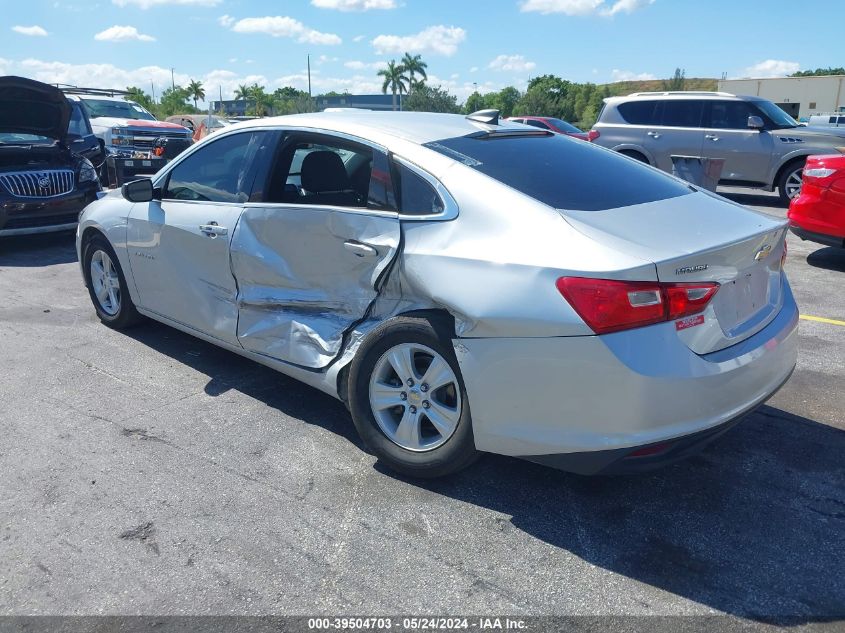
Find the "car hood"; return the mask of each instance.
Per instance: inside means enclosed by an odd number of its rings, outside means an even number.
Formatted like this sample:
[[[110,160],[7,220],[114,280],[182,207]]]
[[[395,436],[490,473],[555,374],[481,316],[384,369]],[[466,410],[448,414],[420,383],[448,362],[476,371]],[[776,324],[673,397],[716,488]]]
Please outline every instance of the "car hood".
[[[845,128],[828,127],[818,126],[803,126],[795,128],[790,128],[774,130],[773,132],[783,136],[787,135],[801,138],[806,137],[815,139],[821,137],[831,138],[832,137],[845,138]]]
[[[71,114],[71,105],[60,90],[47,84],[16,76],[0,77],[0,132],[7,132],[40,135],[55,139],[64,144],[66,141],[68,125]]]

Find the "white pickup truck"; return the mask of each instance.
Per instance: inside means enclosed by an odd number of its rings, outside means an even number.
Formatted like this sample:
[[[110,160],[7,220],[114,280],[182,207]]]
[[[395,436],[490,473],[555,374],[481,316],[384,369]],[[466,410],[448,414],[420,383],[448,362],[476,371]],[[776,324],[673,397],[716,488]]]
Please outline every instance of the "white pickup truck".
[[[141,106],[122,97],[98,93],[92,94],[65,90],[68,100],[80,102],[89,117],[94,134],[102,141],[107,155],[125,158],[136,158],[149,157],[156,139],[162,138],[192,139],[192,131],[180,125],[156,120],[154,116]]]

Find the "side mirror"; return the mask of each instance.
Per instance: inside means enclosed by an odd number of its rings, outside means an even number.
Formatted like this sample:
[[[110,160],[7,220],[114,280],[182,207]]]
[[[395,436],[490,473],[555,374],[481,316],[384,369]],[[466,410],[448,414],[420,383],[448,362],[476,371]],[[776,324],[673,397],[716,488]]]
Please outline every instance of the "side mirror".
[[[764,120],[759,116],[753,115],[748,117],[747,122],[747,127],[753,129],[762,130],[764,127]]]
[[[123,184],[121,190],[122,195],[126,200],[135,203],[151,202],[154,198],[154,190],[152,181],[148,178],[144,178]]]

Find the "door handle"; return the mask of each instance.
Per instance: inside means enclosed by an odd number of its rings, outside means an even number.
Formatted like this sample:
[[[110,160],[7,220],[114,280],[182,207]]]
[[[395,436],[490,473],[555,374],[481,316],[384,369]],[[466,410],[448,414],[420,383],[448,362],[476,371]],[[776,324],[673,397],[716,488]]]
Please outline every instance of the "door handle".
[[[647,133],[647,135],[655,139],[657,139],[661,137],[661,134],[656,132],[651,131]]]
[[[377,250],[372,246],[352,240],[348,240],[344,242],[344,248],[359,257],[371,257],[377,255]]]
[[[226,227],[219,226],[216,222],[210,222],[210,223],[199,226],[199,230],[205,235],[209,237],[214,238],[218,236],[223,236],[227,235],[228,231]]]
[[[709,134],[707,135],[705,135],[705,139],[711,140],[714,141],[718,141],[719,139],[719,137],[715,135]]]

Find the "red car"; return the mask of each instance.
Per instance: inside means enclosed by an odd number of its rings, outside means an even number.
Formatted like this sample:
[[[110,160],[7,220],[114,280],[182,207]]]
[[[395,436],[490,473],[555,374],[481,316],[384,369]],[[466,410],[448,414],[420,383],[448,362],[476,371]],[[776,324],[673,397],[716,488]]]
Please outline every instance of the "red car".
[[[807,159],[803,172],[801,193],[791,203],[788,215],[791,230],[802,239],[809,240],[830,246],[845,247],[845,155],[827,155],[811,156]]]
[[[588,141],[592,141],[600,135],[597,131],[584,132],[575,126],[560,119],[551,117],[527,116],[509,117],[507,120],[532,126]]]

